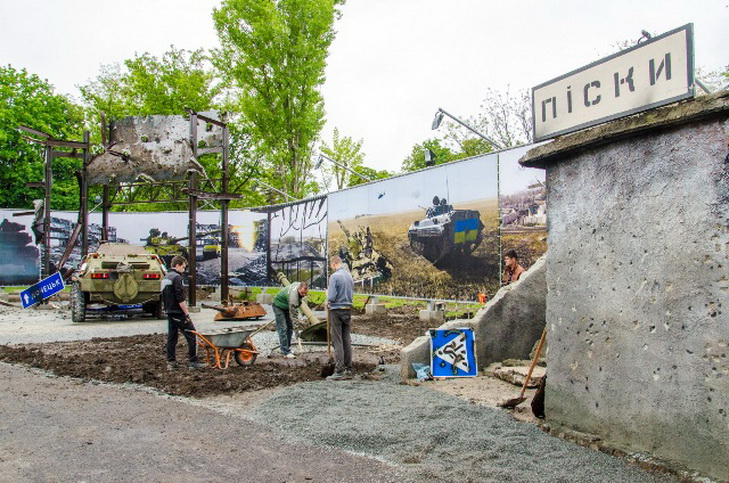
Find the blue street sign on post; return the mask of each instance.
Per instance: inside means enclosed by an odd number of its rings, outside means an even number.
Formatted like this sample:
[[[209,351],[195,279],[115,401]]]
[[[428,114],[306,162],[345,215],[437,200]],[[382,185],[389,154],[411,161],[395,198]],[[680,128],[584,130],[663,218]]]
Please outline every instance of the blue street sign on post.
[[[23,308],[27,308],[63,290],[66,287],[59,272],[57,272],[52,275],[23,291],[20,295]]]

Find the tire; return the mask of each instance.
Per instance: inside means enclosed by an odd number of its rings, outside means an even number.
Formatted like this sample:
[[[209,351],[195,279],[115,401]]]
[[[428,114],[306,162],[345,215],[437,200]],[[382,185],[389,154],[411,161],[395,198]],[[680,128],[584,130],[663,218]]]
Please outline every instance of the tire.
[[[163,304],[161,299],[161,295],[160,294],[160,299],[155,305],[153,312],[152,312],[154,317],[159,320],[166,319],[163,308]]]
[[[254,353],[247,353],[236,350],[234,356],[237,363],[241,366],[249,366],[253,365],[258,355]],[[245,343],[241,345],[240,349],[244,349],[254,351],[254,347],[249,343]]]
[[[81,292],[80,283],[74,282],[71,287],[71,291],[70,300],[72,320],[74,323],[85,322],[86,303],[84,291]]]
[[[149,314],[156,319],[161,319],[165,318],[164,315],[162,302],[160,295],[160,299],[156,301],[149,301],[144,303],[142,307],[144,311]]]

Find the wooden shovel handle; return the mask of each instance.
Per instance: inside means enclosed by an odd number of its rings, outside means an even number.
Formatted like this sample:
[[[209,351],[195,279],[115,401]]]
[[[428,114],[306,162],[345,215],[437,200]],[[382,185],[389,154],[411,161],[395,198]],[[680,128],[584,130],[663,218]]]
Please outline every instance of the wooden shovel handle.
[[[535,353],[535,355],[529,369],[520,394],[520,397],[523,397],[529,382],[534,369],[539,359],[542,347],[547,335],[547,330],[546,326],[545,326]]]
[[[327,343],[327,347],[328,357],[331,362],[332,355],[331,357],[331,345],[330,324],[331,324],[330,319],[330,310],[327,306],[326,313],[326,321]]]

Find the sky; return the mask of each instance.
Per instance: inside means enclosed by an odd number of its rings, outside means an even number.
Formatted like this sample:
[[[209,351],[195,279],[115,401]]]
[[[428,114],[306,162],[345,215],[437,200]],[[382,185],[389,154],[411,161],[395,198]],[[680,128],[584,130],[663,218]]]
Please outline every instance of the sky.
[[[337,35],[331,47],[323,90],[327,122],[320,136],[331,143],[333,129],[337,127],[341,135],[363,140],[366,166],[397,172],[415,144],[440,135],[429,128],[438,106],[463,119],[477,114],[489,88],[501,91],[527,89],[614,53],[618,41],[639,40],[641,29],[656,35],[693,22],[696,65],[712,72],[729,65],[729,0],[680,1],[676,0],[615,0],[600,3],[581,0],[522,0],[515,2],[488,0],[347,0],[335,25]],[[77,86],[97,77],[101,65],[119,62],[145,52],[160,56],[172,46],[185,49],[214,48],[219,45],[211,17],[212,9],[222,3],[218,0],[1,0],[0,5],[0,64],[23,68],[48,80],[59,92],[79,98]]]

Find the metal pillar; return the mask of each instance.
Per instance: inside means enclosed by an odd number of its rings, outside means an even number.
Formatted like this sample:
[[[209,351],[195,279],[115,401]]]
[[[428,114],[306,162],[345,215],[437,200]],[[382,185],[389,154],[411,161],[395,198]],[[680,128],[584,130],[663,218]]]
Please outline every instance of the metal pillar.
[[[102,192],[102,241],[109,241],[109,210],[110,206],[109,193],[109,185],[103,185]]]
[[[197,279],[196,272],[196,251],[197,243],[196,239],[197,235],[196,231],[197,225],[196,221],[197,201],[195,194],[197,190],[197,173],[191,171],[188,181],[188,191],[189,195],[188,202],[188,211],[189,215],[188,228],[188,253],[189,257],[188,264],[188,284],[189,288],[188,299],[189,306],[196,306],[196,300]],[[196,160],[198,156],[197,135],[197,114],[190,112],[190,135],[193,155]]]
[[[44,258],[42,270],[42,278],[47,278],[50,274],[51,240],[51,211],[50,207],[52,183],[52,147],[46,144],[44,152],[45,170],[44,189],[45,187],[43,211],[44,243],[43,249]]]
[[[221,251],[221,301],[227,300],[229,295],[228,264],[229,232],[228,210],[229,200],[227,197],[221,200],[221,236],[222,240]],[[228,166],[229,158],[229,129],[227,124],[223,125],[222,144],[222,187],[221,191],[224,195],[228,196],[229,182]]]
[[[498,221],[497,219],[498,227],[498,271],[499,269],[498,278],[498,287],[501,287],[502,282],[503,270],[502,238],[502,218],[500,188],[500,154],[497,153],[496,163],[497,185],[497,211]]]
[[[82,258],[88,254],[89,244],[89,238],[88,234],[89,228],[89,206],[88,195],[89,188],[87,176],[87,166],[90,158],[88,149],[84,149],[83,152],[82,162],[81,191],[81,204],[80,208],[81,212],[81,233],[82,239],[81,254]],[[89,131],[84,131],[83,136],[83,142],[88,146],[90,139]]]

